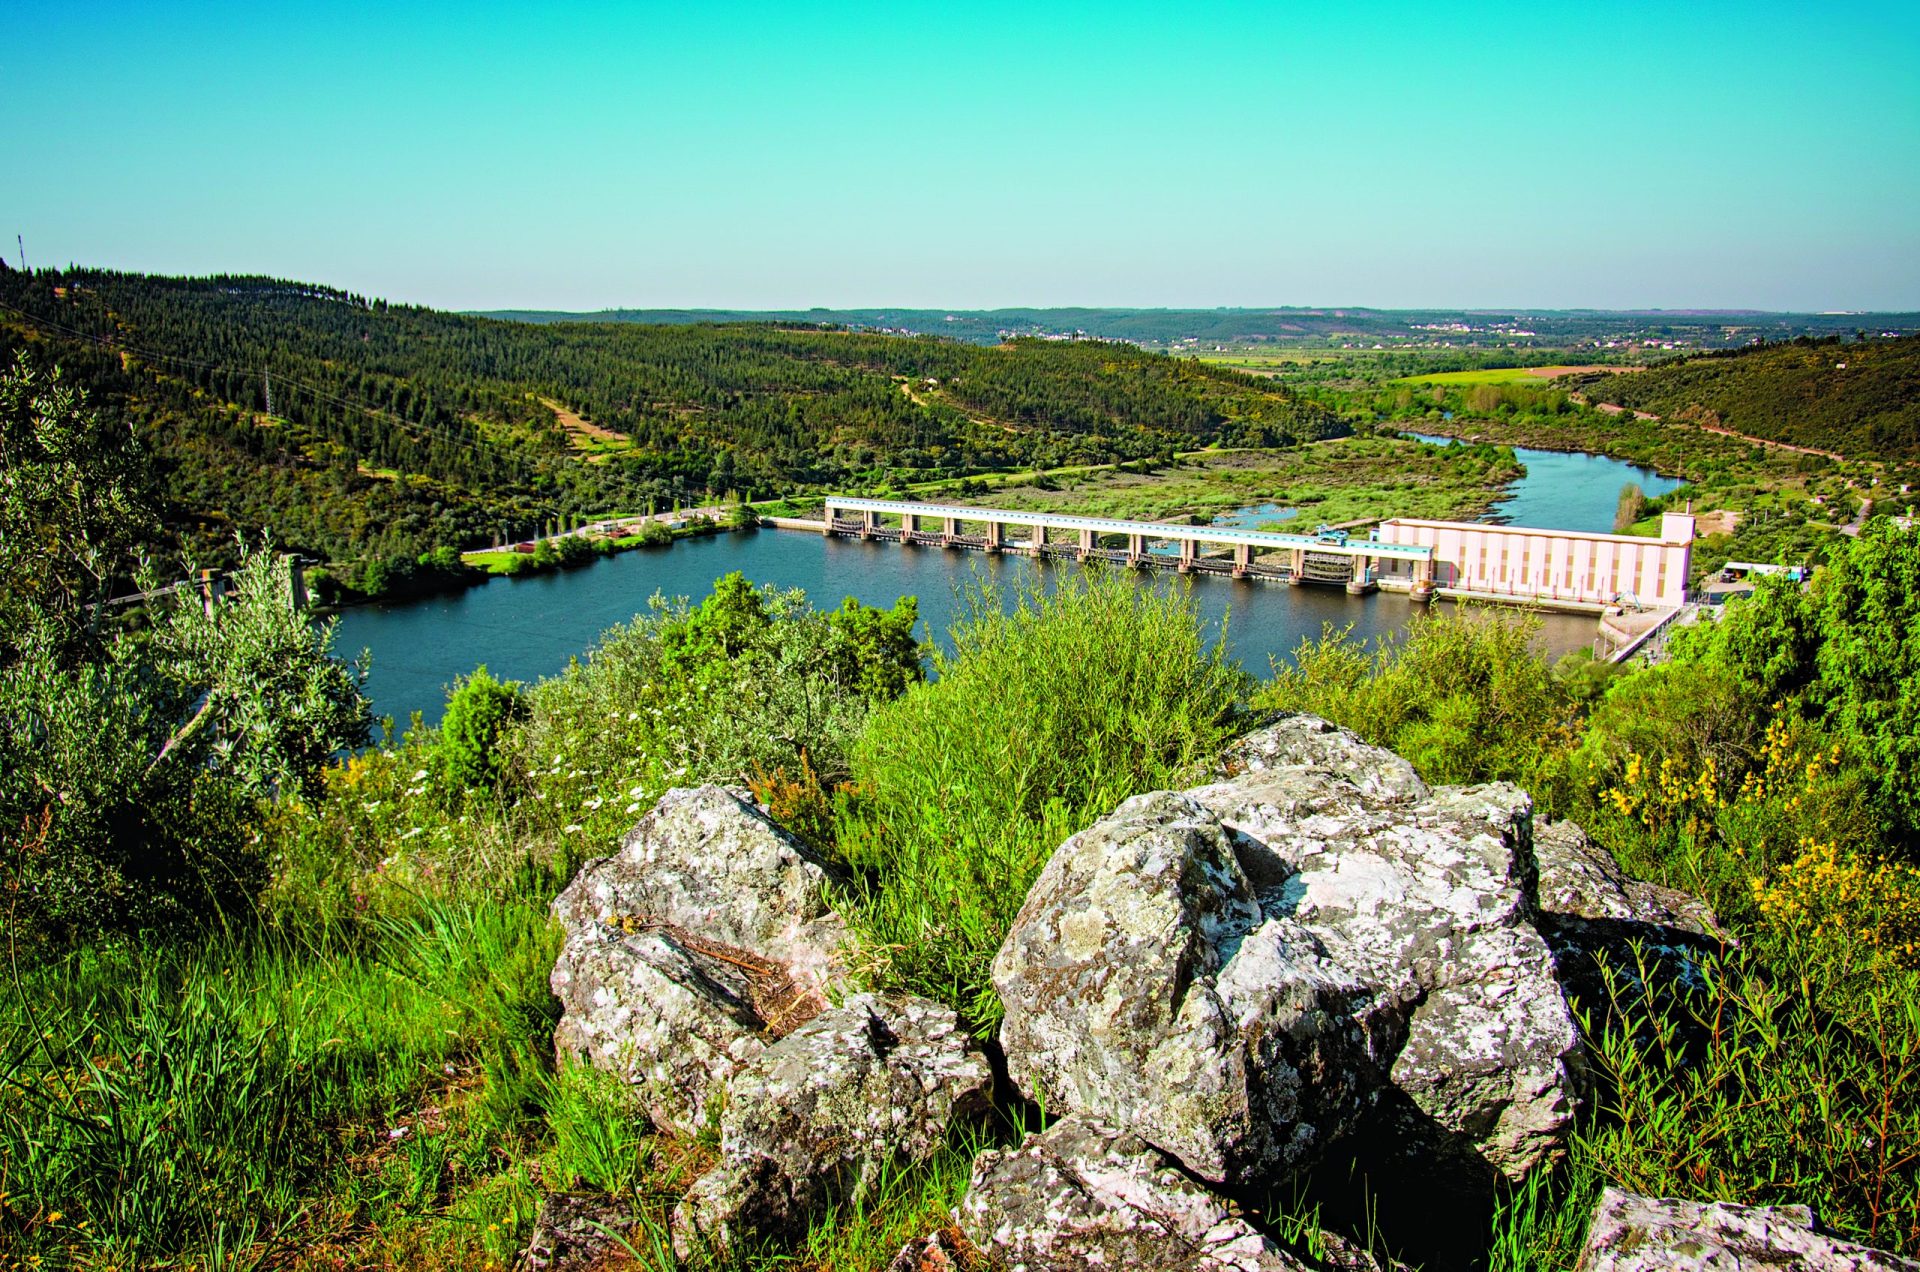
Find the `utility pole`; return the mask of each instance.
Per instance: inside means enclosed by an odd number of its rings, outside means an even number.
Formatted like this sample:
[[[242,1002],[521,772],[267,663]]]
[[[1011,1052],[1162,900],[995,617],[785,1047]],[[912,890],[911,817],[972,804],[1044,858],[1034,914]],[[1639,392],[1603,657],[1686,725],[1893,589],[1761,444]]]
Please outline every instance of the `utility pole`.
[[[16,238],[19,250],[20,267],[22,272],[27,272],[26,258],[24,252],[24,247],[23,234],[17,233]]]
[[[270,374],[263,371],[263,380],[266,415],[270,418],[274,416],[273,402],[271,389]]]

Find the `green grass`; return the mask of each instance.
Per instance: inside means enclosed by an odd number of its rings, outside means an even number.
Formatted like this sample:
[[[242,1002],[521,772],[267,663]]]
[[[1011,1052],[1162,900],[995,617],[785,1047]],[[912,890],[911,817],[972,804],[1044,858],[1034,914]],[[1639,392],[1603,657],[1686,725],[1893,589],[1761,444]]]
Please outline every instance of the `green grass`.
[[[0,1014],[0,1177],[12,1199],[0,1215],[0,1245],[77,1261],[146,1263],[180,1251],[244,1251],[294,1231],[322,1240],[365,1226],[394,1224],[437,1207],[458,1175],[492,1171],[495,1152],[518,1144],[538,1082],[537,1039],[552,1026],[545,977],[558,945],[539,896],[516,891],[485,901],[423,904],[408,917],[302,932],[268,929],[188,944],[84,951],[25,970]],[[467,1111],[449,1120],[443,1106],[461,1099]]]
[[[951,1003],[985,1033],[1000,1017],[987,968],[1036,874],[1062,839],[1103,816],[1128,795],[1174,785],[1229,738],[1248,684],[1218,644],[1205,643],[1187,585],[1144,584],[1130,574],[1094,571],[1064,576],[1050,595],[1033,583],[1003,612],[1003,596],[985,583],[973,590],[951,657],[935,654],[936,677],[875,714],[857,742],[852,763],[857,795],[842,809],[839,850],[861,874],[848,912],[882,980]]]

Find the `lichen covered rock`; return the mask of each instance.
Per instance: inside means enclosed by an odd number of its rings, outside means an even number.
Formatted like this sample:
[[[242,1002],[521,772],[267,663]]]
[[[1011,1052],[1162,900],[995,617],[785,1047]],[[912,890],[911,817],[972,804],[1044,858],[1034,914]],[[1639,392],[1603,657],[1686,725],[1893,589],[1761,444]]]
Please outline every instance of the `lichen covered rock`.
[[[848,930],[826,901],[827,870],[805,847],[751,806],[718,786],[669,791],[626,837],[617,853],[587,865],[553,904],[567,935],[549,983],[565,1009],[555,1034],[557,1052],[623,1074],[640,1089],[654,1124],[687,1135],[703,1127],[731,1077],[780,1037],[822,1009],[838,981]]]
[[[1323,941],[1349,973],[1407,1013],[1404,1042],[1391,1062],[1391,1081],[1427,1118],[1464,1141],[1497,1170],[1517,1177],[1561,1145],[1577,1105],[1581,1044],[1549,950],[1536,928],[1530,798],[1510,784],[1435,789],[1421,799],[1378,799],[1350,777],[1310,765],[1277,765],[1192,793],[1234,833],[1237,849],[1268,913],[1284,914]],[[1388,773],[1397,771],[1398,758],[1375,749]]]
[[[1920,1272],[1920,1263],[1817,1232],[1811,1212],[1805,1206],[1757,1207],[1648,1197],[1608,1187],[1598,1203],[1576,1266],[1578,1272],[1766,1272],[1789,1268],[1812,1272]]]
[[[950,1009],[925,999],[858,994],[820,1013],[766,1050],[755,1063],[733,1076],[721,1122],[721,1164],[697,1180],[675,1215],[675,1242],[685,1255],[698,1247],[803,1229],[809,1212],[837,1197],[860,1195],[885,1168],[923,1162],[943,1144],[956,1117],[985,1110],[992,1082],[991,1070]]]
[[[1111,1272],[1118,1269],[1150,1268],[1160,1272],[1305,1272],[1305,1265],[1261,1235],[1226,1203],[1192,1183],[1169,1158],[1139,1138],[1076,1116],[1060,1121],[1043,1133],[1029,1135],[1017,1148],[984,1152],[976,1161],[968,1193],[955,1213],[966,1239],[1000,1266],[1034,1272]]]
[[[1355,1123],[1389,1080],[1421,1116],[1496,1169],[1516,1177],[1562,1144],[1577,1102],[1580,1041],[1535,918],[1530,800],[1511,785],[1429,790],[1403,761],[1319,720],[1292,716],[1235,746],[1226,779],[1182,793],[1142,795],[1061,846],[1037,880],[993,966],[1006,1013],[1001,1034],[1012,1078],[1051,1109],[1097,1115],[1163,1149],[1206,1180],[1271,1176],[1301,1163]]]
[[[1128,800],[1108,818],[1063,843],[1042,872],[995,960],[994,981],[1007,1010],[1000,1035],[1014,1081],[1050,1109],[1095,1114],[1172,1154],[1205,1179],[1272,1172],[1297,1164],[1352,1123],[1378,1082],[1379,1053],[1394,1040],[1366,986],[1345,973],[1311,934],[1284,917],[1266,918],[1219,819],[1186,795],[1159,793]]]
[[[1541,912],[1594,923],[1620,923],[1662,929],[1713,942],[1727,939],[1711,908],[1696,896],[1628,876],[1606,849],[1593,841],[1579,825],[1568,821],[1546,821],[1535,825],[1533,841],[1538,867],[1538,902]]]

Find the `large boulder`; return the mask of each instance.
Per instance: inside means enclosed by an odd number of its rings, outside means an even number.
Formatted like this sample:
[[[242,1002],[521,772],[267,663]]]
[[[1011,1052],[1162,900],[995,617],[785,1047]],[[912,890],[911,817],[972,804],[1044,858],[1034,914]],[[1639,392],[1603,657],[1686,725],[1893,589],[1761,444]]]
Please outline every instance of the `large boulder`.
[[[1141,796],[1060,847],[1038,878],[993,966],[1006,1015],[1001,1034],[1013,1080],[1052,1109],[1098,1115],[1169,1153],[1206,1180],[1271,1176],[1304,1161],[1358,1120],[1389,1081],[1417,1117],[1497,1170],[1516,1177],[1560,1146],[1576,1106],[1581,1043],[1535,917],[1530,800],[1510,785],[1429,790],[1403,760],[1312,717],[1290,717],[1240,743],[1227,757],[1226,778],[1184,793]]]
[[[1286,916],[1325,943],[1348,973],[1406,1011],[1405,1041],[1391,1062],[1392,1083],[1427,1119],[1469,1145],[1492,1167],[1515,1178],[1562,1144],[1577,1106],[1581,1044],[1548,947],[1535,925],[1535,866],[1531,845],[1531,800],[1508,784],[1431,790],[1422,798],[1372,796],[1349,775],[1307,764],[1274,767],[1191,792],[1234,833],[1238,855],[1269,913]],[[1378,751],[1390,771],[1399,759]]]
[[[1602,1192],[1576,1266],[1579,1272],[1769,1272],[1788,1268],[1814,1272],[1920,1272],[1919,1262],[1826,1235],[1816,1230],[1811,1212],[1805,1206],[1757,1207],[1647,1197],[1610,1187]]]
[[[1381,1062],[1398,1044],[1398,1019],[1311,934],[1285,916],[1266,917],[1220,820],[1187,795],[1161,792],[1129,799],[1105,820],[1062,843],[1036,881],[994,962],[993,978],[1006,1009],[1000,1036],[1013,1080],[1051,1110],[1093,1114],[1136,1133],[1209,1180],[1276,1172],[1300,1163],[1353,1123],[1379,1084]]]
[[[1538,905],[1543,914],[1595,924],[1621,924],[1713,942],[1728,940],[1711,908],[1696,896],[1629,876],[1606,849],[1593,841],[1578,824],[1568,821],[1548,821],[1535,824],[1533,842],[1538,868]]]
[[[809,1212],[836,1197],[860,1195],[885,1169],[925,1161],[944,1143],[955,1118],[987,1108],[992,1071],[951,1010],[925,999],[858,994],[821,1013],[767,1049],[754,1064],[733,1076],[721,1122],[721,1164],[697,1180],[676,1213],[675,1244],[685,1256],[703,1245],[722,1247],[743,1239],[804,1229]]]
[[[588,864],[553,904],[566,936],[550,982],[565,1011],[554,1035],[558,1053],[621,1073],[639,1088],[650,1118],[661,1128],[692,1135],[706,1125],[729,1080],[774,1042],[820,1012],[839,983],[848,929],[826,901],[827,868],[802,845],[751,805],[717,786],[669,791],[624,839],[618,853]]]
[[[1539,869],[1540,928],[1555,956],[1564,990],[1585,1007],[1597,1010],[1614,998],[1629,1004],[1653,988],[1648,980],[1683,989],[1701,986],[1701,959],[1735,942],[1720,926],[1710,907],[1695,896],[1628,876],[1608,851],[1572,822],[1560,821],[1536,825],[1534,840]]]
[[[1259,1233],[1228,1204],[1194,1184],[1171,1159],[1138,1137],[1074,1116],[1028,1137],[1015,1149],[986,1151],[976,1160],[969,1190],[954,1216],[967,1241],[999,1266],[1033,1272],[1112,1272],[1117,1269],[1152,1268],[1160,1272],[1305,1272],[1306,1266]]]

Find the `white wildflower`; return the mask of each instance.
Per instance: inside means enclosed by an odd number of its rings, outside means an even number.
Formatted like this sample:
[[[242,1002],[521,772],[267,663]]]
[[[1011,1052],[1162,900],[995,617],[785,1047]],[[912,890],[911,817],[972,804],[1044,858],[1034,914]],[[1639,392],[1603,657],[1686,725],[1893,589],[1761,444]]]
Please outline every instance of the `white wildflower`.
[[[580,823],[573,823],[563,827],[563,833],[572,834],[580,833],[585,829]]]
[[[428,778],[429,774],[427,769],[422,768],[415,771],[410,780],[414,782],[421,782]]]

